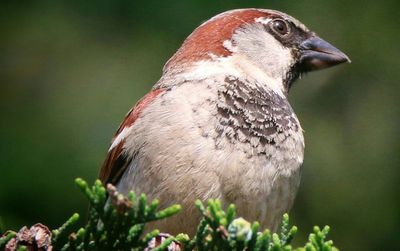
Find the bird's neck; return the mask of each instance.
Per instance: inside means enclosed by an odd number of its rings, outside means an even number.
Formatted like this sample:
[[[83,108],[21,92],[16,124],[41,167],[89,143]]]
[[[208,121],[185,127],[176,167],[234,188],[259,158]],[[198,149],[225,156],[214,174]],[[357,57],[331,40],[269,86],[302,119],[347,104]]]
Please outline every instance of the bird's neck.
[[[171,67],[166,71],[163,74],[160,80],[156,85],[155,88],[164,87],[171,87],[183,82],[194,81],[201,81],[205,79],[215,78],[223,76],[233,76],[238,78],[256,82],[261,84],[261,87],[267,91],[271,91],[284,98],[286,98],[287,92],[284,84],[285,78],[277,78],[273,76],[269,76],[265,71],[253,63],[244,56],[240,55],[232,55],[232,56],[221,58],[215,58],[212,60],[204,60]]]

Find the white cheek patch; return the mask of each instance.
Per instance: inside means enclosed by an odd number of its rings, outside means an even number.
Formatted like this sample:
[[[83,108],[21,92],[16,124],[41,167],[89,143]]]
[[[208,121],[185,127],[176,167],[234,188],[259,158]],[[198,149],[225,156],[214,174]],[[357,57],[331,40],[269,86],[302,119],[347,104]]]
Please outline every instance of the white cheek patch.
[[[290,66],[295,62],[290,49],[285,47],[272,35],[265,31],[264,25],[260,23],[256,24],[247,26],[235,33],[233,37],[239,54],[244,54],[255,64],[273,79],[280,79],[281,81],[286,77],[286,73],[290,70]],[[265,20],[265,18],[261,20]]]

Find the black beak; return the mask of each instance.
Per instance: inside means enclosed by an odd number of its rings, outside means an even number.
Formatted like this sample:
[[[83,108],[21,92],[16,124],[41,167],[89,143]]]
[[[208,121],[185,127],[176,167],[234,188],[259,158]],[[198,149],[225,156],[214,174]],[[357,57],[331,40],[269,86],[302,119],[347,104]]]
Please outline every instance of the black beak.
[[[300,58],[300,65],[303,71],[309,71],[322,69],[326,68],[342,63],[347,62],[351,62],[348,56],[332,45],[317,36],[314,36],[307,39],[301,43],[299,48],[301,53]]]

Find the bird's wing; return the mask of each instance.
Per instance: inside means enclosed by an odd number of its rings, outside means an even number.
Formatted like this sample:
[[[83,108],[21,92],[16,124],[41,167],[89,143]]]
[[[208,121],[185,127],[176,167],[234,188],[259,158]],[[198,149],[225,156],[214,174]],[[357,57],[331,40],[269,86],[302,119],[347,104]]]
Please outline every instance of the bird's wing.
[[[128,134],[128,129],[133,126],[135,122],[139,117],[141,113],[158,95],[162,93],[166,89],[159,88],[161,89],[155,89],[150,92],[137,102],[135,106],[129,111],[120,125],[112,141],[112,143],[107,156],[103,164],[99,174],[99,178],[104,185],[109,183],[116,184],[128,166],[130,161],[129,157],[123,154],[125,139]]]

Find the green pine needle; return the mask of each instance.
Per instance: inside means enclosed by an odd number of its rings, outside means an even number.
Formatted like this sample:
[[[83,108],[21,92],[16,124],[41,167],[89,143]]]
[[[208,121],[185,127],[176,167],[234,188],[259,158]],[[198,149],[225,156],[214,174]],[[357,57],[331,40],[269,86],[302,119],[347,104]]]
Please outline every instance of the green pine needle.
[[[125,196],[117,191],[115,187],[108,185],[106,189],[98,179],[91,188],[83,179],[78,178],[74,181],[88,200],[90,205],[88,220],[85,226],[81,227],[76,226],[80,216],[74,213],[60,228],[53,230],[51,238],[53,250],[75,251],[104,250],[128,250],[137,251],[145,249],[153,239],[159,235],[160,231],[145,228],[148,222],[160,220],[173,216],[181,211],[181,205],[173,205],[162,210],[158,210],[159,200],[149,201],[146,195],[142,194],[138,196],[132,192]],[[260,226],[258,222],[251,223],[242,218],[236,218],[236,210],[233,204],[228,206],[225,211],[220,200],[209,200],[206,206],[198,199],[195,204],[203,217],[199,223],[196,234],[191,238],[185,234],[180,234],[176,236],[169,236],[158,246],[152,249],[156,251],[169,250],[171,244],[180,245],[182,250],[186,251],[195,250],[203,251],[214,250],[279,251],[338,251],[333,245],[333,241],[326,239],[330,229],[327,225],[322,229],[315,227],[303,247],[292,248],[291,243],[298,230],[296,226],[290,226],[288,213],[283,215],[280,233],[272,233],[268,230],[260,231]],[[17,233],[9,231],[0,238],[0,250],[4,249],[8,242],[15,237]],[[16,250],[30,250],[26,244],[20,243]]]

